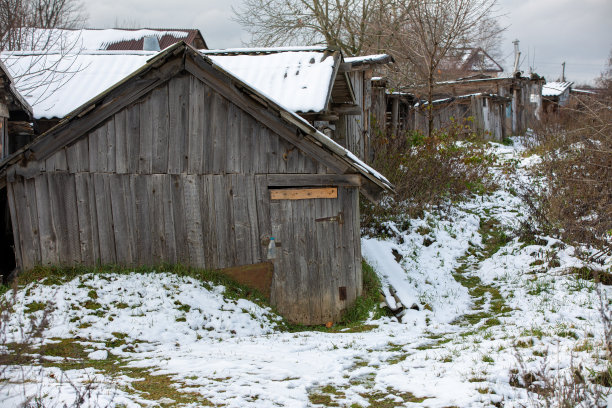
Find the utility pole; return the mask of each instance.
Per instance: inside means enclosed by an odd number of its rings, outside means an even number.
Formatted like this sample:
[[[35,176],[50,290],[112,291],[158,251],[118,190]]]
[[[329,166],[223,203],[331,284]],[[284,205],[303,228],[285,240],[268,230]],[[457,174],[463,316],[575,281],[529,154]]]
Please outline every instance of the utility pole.
[[[566,62],[563,62],[562,65],[562,69],[561,82],[565,82],[565,68]]]

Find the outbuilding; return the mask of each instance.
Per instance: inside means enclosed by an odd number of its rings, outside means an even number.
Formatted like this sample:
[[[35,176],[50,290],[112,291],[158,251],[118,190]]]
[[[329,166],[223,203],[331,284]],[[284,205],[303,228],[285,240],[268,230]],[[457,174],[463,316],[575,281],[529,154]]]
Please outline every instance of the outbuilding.
[[[358,192],[373,200],[393,187],[384,177],[298,116],[215,64],[211,59],[184,43],[179,43],[152,57],[143,67],[70,113],[57,125],[0,163],[0,188],[7,188],[13,229],[16,263],[23,270],[39,264],[81,265],[117,264],[124,265],[151,265],[175,263],[211,269],[242,268],[255,277],[273,271],[269,291],[271,303],[292,322],[315,324],[337,320],[362,292]],[[267,259],[267,249],[273,236],[277,252],[275,259]]]

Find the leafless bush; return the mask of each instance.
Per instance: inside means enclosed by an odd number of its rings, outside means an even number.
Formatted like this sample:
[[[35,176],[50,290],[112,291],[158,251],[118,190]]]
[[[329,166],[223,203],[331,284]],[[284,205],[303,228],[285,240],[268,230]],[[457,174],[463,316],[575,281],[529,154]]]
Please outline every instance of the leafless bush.
[[[372,205],[365,203],[362,209],[364,227],[376,227],[381,219],[397,216],[418,216],[426,209],[444,204],[448,204],[469,193],[481,193],[490,188],[492,183],[487,176],[487,170],[493,159],[486,151],[485,147],[476,134],[464,135],[465,125],[461,123],[455,123],[444,129],[436,130],[430,138],[416,131],[412,131],[397,135],[380,132],[374,141],[375,158],[372,165],[378,169],[395,185],[397,194],[380,205]]]
[[[543,189],[532,191],[525,198],[533,217],[550,233],[561,237],[570,242],[587,245],[609,254],[612,250],[612,110],[605,100],[583,97],[574,99],[572,105],[545,118],[536,130],[533,149],[542,156],[542,163],[535,170],[545,181]]]

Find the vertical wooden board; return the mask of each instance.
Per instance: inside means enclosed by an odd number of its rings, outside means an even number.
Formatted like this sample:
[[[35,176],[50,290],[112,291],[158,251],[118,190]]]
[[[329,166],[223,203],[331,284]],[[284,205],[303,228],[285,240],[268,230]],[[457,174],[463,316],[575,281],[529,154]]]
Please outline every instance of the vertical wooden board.
[[[333,244],[334,238],[330,231],[331,229],[329,223],[315,223],[316,246],[318,263],[316,275],[319,283],[319,299],[321,311],[321,318],[325,321],[333,321],[334,317],[335,307],[333,272]],[[315,207],[315,219],[329,216],[328,204],[328,200],[316,200]]]
[[[127,114],[126,121],[126,135],[125,133],[126,143],[127,172],[131,174],[138,173],[139,169],[140,155],[140,104],[133,104],[125,109]]]
[[[306,218],[309,214],[308,205],[312,204],[312,200],[287,200],[290,204],[292,211],[291,223],[293,227],[294,245],[292,249],[295,260],[295,272],[293,276],[296,296],[293,303],[294,314],[299,320],[310,324],[315,323],[317,316],[312,315],[310,305],[310,300],[315,294],[310,291],[308,248],[311,243],[310,242],[306,226],[307,222]]]
[[[230,198],[232,202],[233,220],[233,227],[235,238],[235,250],[236,256],[235,265],[245,265],[255,263],[252,259],[250,248],[250,223],[248,209],[247,192],[245,178],[243,175],[231,175],[230,177],[233,194]]]
[[[153,90],[151,97],[153,114],[152,123],[153,160],[152,167],[154,173],[167,173],[168,169],[169,129],[168,87],[166,84]]]
[[[296,291],[298,290],[297,277],[299,273],[296,254],[297,237],[294,231],[294,224],[291,200],[281,200],[280,207],[281,218],[278,227],[278,238],[281,244],[280,251],[277,250],[277,256],[282,256],[282,270],[278,271],[283,275],[283,290],[282,295],[285,300],[284,305],[285,313],[290,320],[297,321],[298,310],[295,306]]]
[[[163,219],[165,243],[164,252],[164,262],[177,263],[177,250],[174,221],[174,204],[172,198],[172,180],[170,175],[161,175],[162,185],[163,211]]]
[[[60,183],[59,187],[64,197],[64,210],[67,216],[66,224],[68,235],[68,241],[69,257],[68,262],[71,264],[80,264],[82,261],[80,243],[78,218],[77,201],[76,188],[74,175],[68,174],[62,174],[58,180]]]
[[[115,119],[113,115],[106,123],[106,159],[107,171],[110,173],[114,173],[116,170],[116,138]]]
[[[240,129],[238,146],[240,157],[240,171],[244,174],[251,174],[255,172],[260,162],[253,160],[253,149],[255,137],[253,133],[253,121],[252,117],[244,112],[240,112],[239,119],[240,117]]]
[[[186,170],[187,157],[189,141],[189,88],[190,80],[189,76],[178,76],[171,79],[168,85],[169,125],[168,173],[173,174],[179,174]]]
[[[196,267],[205,267],[204,249],[204,245],[202,233],[202,219],[200,211],[198,184],[198,176],[194,175],[185,175],[183,178],[183,188],[184,200],[183,204],[185,212],[186,227],[187,233],[187,245],[189,252],[190,265]]]
[[[248,248],[244,250],[249,252],[250,263],[258,263],[262,261],[261,248],[257,210],[257,200],[255,182],[255,176],[250,175],[246,176],[245,175],[244,192],[247,202],[248,232]]]
[[[32,230],[32,237],[33,241],[32,245],[33,253],[33,259],[35,259],[36,263],[41,263],[40,234],[38,224],[38,215],[35,180],[34,179],[24,180],[25,197],[26,199],[25,205]]]
[[[87,204],[89,208],[91,235],[92,251],[94,263],[98,265],[102,263],[100,252],[100,241],[97,210],[97,197],[95,187],[94,174],[90,173],[87,178],[87,186],[88,200]]]
[[[152,174],[153,148],[153,101],[149,95],[140,105],[139,128],[139,165],[138,172],[141,174]]]
[[[326,321],[321,308],[321,283],[319,275],[319,261],[318,246],[315,223],[316,215],[316,200],[305,200],[304,219],[304,226],[307,245],[305,246],[306,254],[306,258],[308,263],[307,280],[307,288],[309,299],[309,314],[314,323],[325,323]]]
[[[58,250],[59,260],[59,264],[66,265],[70,264],[70,250],[67,224],[68,218],[73,215],[67,215],[66,200],[62,190],[65,180],[62,180],[60,173],[46,173],[49,195],[50,217],[56,236],[56,242]]]
[[[241,124],[240,120],[242,115],[239,108],[234,103],[229,103],[227,113],[227,129],[225,137],[226,154],[224,171],[227,173],[240,173],[241,169],[240,156],[240,144],[245,142],[240,136],[241,130]]]
[[[219,261],[218,267],[222,268],[237,265],[234,263],[235,255],[235,238],[233,232],[233,223],[231,203],[229,200],[229,191],[231,188],[231,182],[221,175],[215,175],[212,179],[214,203],[215,211],[212,215],[215,217],[215,221],[217,228],[217,237]]]
[[[266,261],[267,250],[266,245],[269,239],[274,233],[272,229],[271,221],[270,197],[267,180],[267,176],[263,175],[254,175],[255,191],[255,197],[258,231],[258,242],[260,258],[261,262]]]
[[[163,198],[162,175],[155,174],[150,177],[151,181],[151,185],[148,192],[149,206],[149,220],[151,227],[151,240],[152,246],[151,256],[154,264],[158,264],[164,261],[165,256],[164,251],[165,245],[163,203]]]
[[[119,174],[126,174],[128,171],[128,142],[127,138],[128,130],[128,117],[127,110],[123,109],[114,115],[115,150],[115,171]]]
[[[206,113],[207,102],[204,98],[204,85],[196,78],[190,75],[189,79],[190,83],[189,92],[188,151],[187,156],[187,172],[191,174],[200,174],[202,169],[204,149],[203,144],[208,136],[203,133],[203,127],[209,119]]]
[[[96,132],[96,147],[95,154],[96,152],[97,171],[102,172],[109,172],[108,159],[108,152],[109,148],[108,143],[108,137],[107,132],[108,124],[104,123]]]
[[[136,256],[137,262],[141,265],[152,265],[153,263],[151,255],[152,249],[151,225],[149,215],[151,203],[149,201],[150,177],[141,175],[133,175],[130,180],[131,186],[131,200],[136,209],[135,234],[137,238],[136,245]]]
[[[266,160],[267,164],[266,166],[267,172],[274,173],[282,173],[286,171],[286,163],[283,159],[282,154],[280,151],[280,143],[279,136],[268,129],[264,128],[265,136],[261,135],[263,140],[265,138],[268,150],[266,154]],[[255,170],[260,170],[257,166]]]
[[[270,235],[281,245],[276,247],[276,257],[273,261],[274,267],[274,272],[271,287],[271,295],[270,300],[272,305],[274,305],[281,314],[284,314],[287,299],[290,294],[286,289],[286,283],[285,270],[287,267],[285,260],[286,258],[283,254],[284,250],[283,245],[288,245],[289,242],[283,243],[282,228],[284,217],[282,211],[281,201],[269,202],[269,216],[271,230]]]
[[[67,170],[71,173],[75,173],[81,171],[79,163],[79,155],[77,145],[77,143],[75,143],[65,148],[66,152]]]
[[[214,139],[212,135],[215,120],[219,120],[214,104],[214,97],[217,93],[206,85],[202,84],[203,91],[199,96],[198,100],[201,107],[202,117],[206,119],[202,123],[203,142],[202,145],[203,146],[202,159],[201,174],[213,174],[214,156],[219,153],[214,151]]]
[[[226,99],[216,92],[214,92],[212,100],[213,113],[213,117],[210,122],[211,127],[211,131],[209,135],[211,137],[214,154],[213,161],[212,170],[214,174],[221,174],[225,172],[226,166],[227,135],[228,129],[227,116],[228,118],[229,103]]]
[[[86,265],[94,265],[97,260],[93,251],[93,246],[95,242],[92,237],[92,233],[90,207],[89,197],[90,179],[90,174],[78,173],[74,175],[75,179],[76,202],[77,206],[77,214],[79,229],[78,233],[81,256],[82,263]]]
[[[97,222],[99,240],[100,260],[102,264],[112,264],[116,263],[116,253],[113,222],[111,200],[109,175],[95,174],[93,176],[95,195]]]
[[[187,229],[184,206],[182,175],[170,175],[170,187],[171,191],[169,196],[172,202],[172,220],[174,231],[176,254],[176,262],[181,264],[190,265],[187,235]]]
[[[356,296],[358,297],[362,295],[363,287],[362,264],[361,241],[360,221],[359,190],[358,188],[350,188],[351,195],[351,199],[353,211],[352,217],[354,248],[355,277],[356,287]]]
[[[39,244],[34,241],[35,237],[33,233],[34,227],[31,222],[30,214],[26,207],[27,197],[26,190],[23,182],[16,182],[8,184],[12,187],[10,192],[14,198],[16,205],[14,209],[15,213],[16,223],[18,227],[19,234],[14,237],[14,242],[18,242],[18,246],[20,250],[21,259],[21,263],[26,270],[32,268],[37,262],[34,246]]]
[[[254,160],[258,167],[258,172],[263,173],[269,173],[270,165],[268,161],[268,152],[270,148],[270,139],[277,136],[263,125],[257,123],[257,128],[256,139],[254,139],[253,153],[255,154]]]
[[[124,188],[123,179],[127,176],[113,174],[109,176],[110,197],[113,221],[113,226],[114,240],[116,247],[116,262],[120,264],[130,264],[132,257],[130,250],[130,243],[131,239],[128,228],[128,214],[126,206],[125,197],[128,193]]]
[[[130,265],[134,265],[138,263],[138,255],[136,252],[137,233],[136,222],[137,218],[136,211],[136,203],[134,199],[133,190],[132,192],[134,175],[127,174],[121,177],[122,183],[122,187],[124,194],[123,199],[126,210],[128,243],[128,247],[129,259],[125,262]]]
[[[206,267],[210,269],[219,268],[220,263],[218,234],[216,216],[214,190],[214,176],[210,175],[200,176],[200,198],[203,236],[205,248]]]
[[[338,200],[340,205],[340,209],[343,213],[343,224],[339,226],[343,232],[343,237],[344,245],[343,249],[344,267],[344,274],[346,278],[347,297],[346,304],[348,306],[352,305],[357,296],[357,288],[360,284],[360,281],[357,281],[357,269],[356,265],[358,261],[356,257],[355,249],[358,244],[355,240],[354,228],[356,227],[353,222],[355,209],[353,199],[352,188],[338,187]]]
[[[19,225],[19,221],[17,215],[18,208],[19,204],[19,200],[15,197],[15,193],[13,187],[13,183],[7,183],[7,199],[10,213],[14,239],[14,248],[16,264],[17,268],[24,270],[30,267],[29,263],[27,262],[24,263],[23,255],[21,249],[21,231]]]

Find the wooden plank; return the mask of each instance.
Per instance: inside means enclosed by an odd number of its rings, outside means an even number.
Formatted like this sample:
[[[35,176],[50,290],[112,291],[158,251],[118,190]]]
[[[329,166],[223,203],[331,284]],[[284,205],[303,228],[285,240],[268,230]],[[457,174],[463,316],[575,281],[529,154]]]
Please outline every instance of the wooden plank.
[[[153,150],[153,120],[152,115],[154,114],[152,109],[153,105],[152,99],[149,95],[140,105],[140,115],[139,119],[140,123],[139,128],[139,165],[138,172],[141,174],[152,174]]]
[[[91,174],[78,173],[74,175],[75,179],[75,185],[78,223],[79,227],[78,233],[82,263],[86,265],[95,265],[97,260],[93,250],[93,246],[97,241],[97,236],[94,241],[92,234],[89,194],[90,182]]]
[[[134,104],[125,108],[127,115],[126,120],[127,122],[126,127],[126,137],[127,172],[131,174],[138,173],[139,169],[140,155],[140,104]]]
[[[125,196],[128,194],[123,181],[128,177],[114,174],[109,176],[110,198],[112,211],[114,239],[116,247],[116,259],[117,263],[126,265],[132,263],[131,244],[132,239],[129,232],[128,221],[128,213],[125,200]]]
[[[219,249],[217,231],[214,191],[213,179],[212,175],[199,176],[200,188],[200,208],[202,220],[202,231],[204,242],[204,248],[206,264],[206,268],[213,269],[219,267]]]
[[[170,193],[168,196],[172,203],[172,220],[174,231],[176,254],[176,262],[185,265],[190,265],[189,252],[187,236],[186,218],[185,217],[183,193],[183,185],[182,176],[178,175],[170,175]],[[165,221],[168,222],[168,216]]]
[[[189,102],[188,142],[188,155],[187,172],[191,174],[201,174],[203,159],[204,149],[203,145],[207,135],[204,135],[203,126],[209,119],[206,114],[206,104],[203,104],[204,100],[203,92],[204,94],[203,84],[196,78],[190,76]]]
[[[35,248],[39,244],[35,240],[33,232],[36,226],[32,225],[29,210],[26,208],[27,198],[26,190],[22,182],[10,183],[11,189],[8,193],[11,194],[16,204],[13,209],[14,211],[16,222],[14,225],[18,226],[18,235],[14,235],[14,241],[19,248],[19,252],[21,264],[25,270],[32,268],[37,262]]]
[[[318,259],[317,266],[318,271],[317,275],[317,279],[320,283],[319,290],[321,317],[323,321],[333,321],[335,317],[335,299],[334,295],[335,287],[335,283],[333,278],[334,240],[331,223],[315,223],[316,242]],[[330,205],[330,200],[316,200],[314,204],[316,210],[315,217],[320,218],[331,216]]]
[[[21,248],[21,231],[17,215],[17,210],[19,202],[16,198],[13,188],[13,183],[7,183],[6,187],[7,189],[7,198],[11,219],[11,223],[13,231],[16,267],[21,270],[25,269],[23,256]],[[30,265],[26,263],[27,267]]]
[[[177,263],[177,249],[174,222],[174,204],[172,198],[172,180],[170,175],[165,174],[160,176],[162,185],[162,192],[161,196],[163,200],[162,204],[163,206],[163,222],[159,224],[163,224],[164,238],[164,262]]]
[[[168,169],[168,161],[169,121],[168,98],[168,86],[166,84],[153,90],[151,97],[152,109],[152,141],[153,145],[152,154],[152,169],[154,173],[167,173]]]
[[[38,224],[38,215],[35,180],[33,178],[29,180],[24,180],[23,184],[25,192],[25,200],[26,198],[25,207],[32,230],[32,245],[33,255],[32,257],[38,265],[41,261],[40,236]]]
[[[303,218],[305,234],[304,235],[307,243],[304,248],[308,267],[306,276],[308,299],[308,313],[312,323],[326,323],[321,308],[321,281],[319,275],[319,260],[320,258],[318,253],[319,247],[316,234],[316,225],[315,221],[317,211],[315,202],[311,201],[302,201],[304,204],[304,214]]]
[[[115,146],[115,165],[116,173],[120,174],[124,174],[128,173],[128,146],[129,142],[127,137],[128,133],[128,117],[127,110],[123,109],[114,115]]]
[[[337,187],[326,187],[322,188],[303,188],[281,189],[270,189],[270,200],[293,200],[316,199],[330,199],[337,198],[338,194],[338,190]]]
[[[169,135],[168,172],[171,174],[179,174],[186,170],[187,156],[189,140],[189,92],[190,76],[178,76],[170,80],[168,85],[169,125]]]
[[[102,262],[100,252],[100,242],[97,211],[97,197],[95,189],[94,174],[89,173],[87,180],[87,187],[88,197],[87,204],[89,208],[90,221],[89,225],[91,226],[91,235],[92,251],[94,263],[100,265]]]
[[[294,244],[291,250],[293,254],[295,265],[292,275],[294,280],[294,288],[293,315],[295,319],[306,324],[320,323],[316,320],[317,316],[312,315],[310,305],[310,298],[315,295],[310,291],[309,283],[308,250],[310,244],[308,235],[306,218],[310,213],[308,207],[312,203],[302,200],[286,202],[291,205],[292,216],[290,221],[293,225]]]
[[[93,174],[98,231],[100,255],[100,260],[102,264],[113,264],[117,262],[116,253],[113,222],[111,201],[110,184],[109,175]]]
[[[347,307],[353,304],[357,296],[357,287],[361,285],[361,281],[357,281],[357,270],[356,263],[358,262],[356,258],[355,248],[357,244],[355,241],[354,227],[354,214],[355,210],[353,200],[352,189],[346,188],[340,188],[339,192],[340,210],[343,214],[343,224],[339,225],[343,235],[343,256],[345,260],[344,265],[344,274],[346,277],[346,294],[347,292],[346,303]]]
[[[195,175],[185,175],[183,178],[184,207],[187,233],[187,245],[189,250],[190,266],[205,267],[204,246],[202,228],[202,219],[200,209],[198,185],[198,177]]]
[[[213,140],[213,149],[214,153],[212,170],[214,174],[221,174],[225,172],[226,168],[226,159],[228,123],[227,121],[229,108],[229,101],[215,91],[212,101],[214,113],[209,122],[211,127],[210,133],[207,135]]]
[[[243,190],[247,201],[248,233],[248,248],[244,249],[249,252],[251,263],[257,263],[261,258],[261,242],[259,236],[259,227],[257,209],[257,199],[255,183],[255,176],[248,175],[243,177],[245,177],[244,190]],[[268,214],[266,218],[270,218]]]
[[[152,234],[149,213],[151,204],[148,199],[149,191],[150,177],[141,175],[133,175],[130,180],[131,186],[131,202],[135,203],[136,211],[135,233],[137,238],[136,245],[136,254],[137,262],[141,265],[153,265],[151,254],[152,250]]]
[[[240,112],[240,143],[238,143],[238,147],[240,156],[240,169],[243,174],[251,174],[259,171],[257,166],[261,164],[261,162],[268,162],[267,158],[258,161],[253,159],[253,148],[255,144],[255,138],[253,126],[255,122],[251,116],[243,112]]]
[[[271,224],[271,215],[269,194],[267,177],[264,175],[255,175],[254,178],[256,202],[257,223],[259,236],[259,259],[263,261],[267,260],[266,257],[267,244],[269,239],[273,234]]]
[[[225,140],[225,151],[226,155],[224,165],[224,169],[226,173],[241,173],[240,152],[240,144],[245,142],[241,134],[241,112],[235,104],[229,103],[227,113],[227,120]]]
[[[233,227],[235,238],[236,265],[242,265],[254,263],[250,250],[250,221],[248,211],[248,205],[245,178],[243,175],[230,175],[230,177],[233,194],[230,198],[232,203],[233,217]]]
[[[234,227],[233,212],[230,199],[231,199],[230,189],[232,188],[230,180],[224,176],[216,175],[213,178],[213,190],[212,194],[214,198],[216,223],[217,229],[217,237],[219,260],[219,267],[222,268],[236,265],[236,259],[235,236],[233,228]]]
[[[110,147],[108,144],[108,127],[109,125],[107,121],[99,128],[99,132],[97,134],[97,143],[96,150],[98,169],[99,172],[105,172],[105,173],[110,171],[109,163],[108,162],[109,158],[109,154],[108,154]]]
[[[164,222],[163,203],[163,196],[162,175],[156,174],[150,176],[151,184],[148,192],[149,206],[149,221],[151,225],[152,238],[151,236],[152,249],[151,254],[153,264],[158,264],[164,261],[165,257],[164,248],[165,250],[165,237],[164,230],[165,226]]]
[[[100,171],[98,164],[97,154],[98,148],[98,140],[100,132],[100,129],[96,129],[89,132],[89,133],[85,140],[87,140],[88,144],[88,155],[89,169],[91,172],[95,172]]]
[[[267,176],[268,186],[279,187],[326,186],[360,186],[362,182],[361,176],[357,174],[345,174],[341,175],[331,174],[268,174]]]
[[[116,170],[116,142],[115,119],[113,115],[106,123],[106,161],[107,171],[110,173],[114,173]]]

